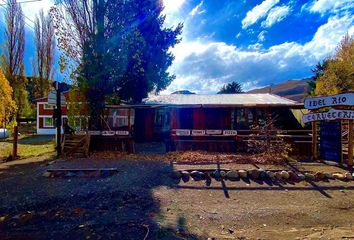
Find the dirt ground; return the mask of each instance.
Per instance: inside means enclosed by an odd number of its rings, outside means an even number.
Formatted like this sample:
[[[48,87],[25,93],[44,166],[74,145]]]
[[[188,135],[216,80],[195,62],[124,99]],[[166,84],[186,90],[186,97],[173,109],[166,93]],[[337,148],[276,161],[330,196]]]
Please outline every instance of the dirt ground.
[[[47,161],[45,157],[37,157],[18,164],[14,163],[5,165],[0,164],[0,239],[209,239],[354,239],[354,182],[345,182],[336,180],[328,182],[304,182],[293,184],[276,184],[260,182],[234,181],[213,181],[209,187],[202,181],[177,182],[170,177],[172,169],[184,169],[199,168],[216,169],[218,164],[173,164],[169,161],[158,160],[154,161],[142,160],[107,159],[84,159]],[[61,178],[48,178],[41,176],[47,169],[66,168],[91,168],[93,167],[114,167],[118,169],[118,173],[110,177],[102,178],[85,178],[81,177]],[[302,171],[328,171],[333,172],[344,171],[339,168],[318,163],[296,164],[292,162],[292,166],[256,165],[260,167],[270,169],[290,169],[294,167]],[[221,163],[219,168],[240,169],[251,169],[257,166],[249,164]]]

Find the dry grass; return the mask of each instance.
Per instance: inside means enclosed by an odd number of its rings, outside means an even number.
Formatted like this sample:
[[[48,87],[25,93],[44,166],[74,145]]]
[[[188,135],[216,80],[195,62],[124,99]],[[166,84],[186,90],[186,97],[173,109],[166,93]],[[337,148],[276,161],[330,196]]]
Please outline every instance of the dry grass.
[[[287,160],[282,156],[270,156],[266,154],[245,154],[223,153],[216,153],[201,151],[185,151],[181,152],[171,152],[164,154],[131,154],[116,152],[96,152],[91,154],[89,158],[92,159],[117,159],[132,160],[171,161],[179,163],[196,163],[194,164],[213,163],[219,162],[222,163],[242,163],[273,164],[280,164],[285,162]]]
[[[53,137],[47,136],[22,135],[19,139],[18,146],[18,154],[20,158],[27,157],[38,156],[43,154],[50,153],[54,152],[55,148],[54,147],[54,141]],[[9,139],[0,142],[0,160],[6,159],[7,158],[12,154],[13,144],[13,139]]]

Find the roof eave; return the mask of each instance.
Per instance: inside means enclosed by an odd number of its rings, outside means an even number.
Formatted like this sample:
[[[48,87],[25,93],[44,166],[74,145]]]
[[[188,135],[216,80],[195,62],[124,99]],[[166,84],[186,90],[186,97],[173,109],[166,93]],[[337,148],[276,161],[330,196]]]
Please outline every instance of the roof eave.
[[[221,107],[245,107],[249,108],[254,107],[282,107],[299,108],[303,108],[303,104],[294,102],[295,103],[287,104],[180,104],[160,103],[146,103],[142,106],[147,106],[154,107],[152,106],[167,107],[176,107],[180,108],[187,107],[193,108],[202,107],[208,107],[212,108]]]

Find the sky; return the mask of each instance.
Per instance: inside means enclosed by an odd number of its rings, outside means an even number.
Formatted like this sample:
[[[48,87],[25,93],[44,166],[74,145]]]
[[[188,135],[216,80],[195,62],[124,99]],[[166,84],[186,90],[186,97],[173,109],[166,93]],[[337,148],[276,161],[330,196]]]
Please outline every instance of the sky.
[[[181,43],[170,51],[176,56],[173,64],[168,70],[177,77],[172,83],[162,94],[166,94],[179,90],[188,90],[202,94],[216,93],[224,84],[234,81],[240,82],[244,90],[248,90],[282,82],[291,79],[302,79],[312,76],[311,69],[320,61],[332,55],[343,36],[347,33],[354,34],[354,0],[163,0],[165,8],[163,13],[166,17],[165,27],[172,27],[180,23],[184,24]],[[43,0],[39,2],[23,3],[22,5],[25,15],[32,20],[40,9],[48,10],[53,3],[49,0]],[[30,60],[33,56],[33,34],[29,26],[25,36],[27,41],[25,58],[27,72],[31,69]],[[0,42],[3,34],[3,22],[0,22]],[[34,25],[27,19],[27,25]]]

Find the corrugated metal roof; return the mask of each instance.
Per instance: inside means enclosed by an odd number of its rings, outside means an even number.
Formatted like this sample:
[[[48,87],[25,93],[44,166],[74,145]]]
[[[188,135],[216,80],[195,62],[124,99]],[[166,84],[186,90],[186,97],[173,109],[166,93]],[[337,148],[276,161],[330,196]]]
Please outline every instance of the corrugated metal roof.
[[[162,95],[152,96],[143,100],[144,104],[151,105],[190,105],[229,106],[296,106],[298,103],[292,100],[287,99],[273,94],[250,94],[244,93],[242,94],[220,94],[200,95],[196,94],[186,95],[180,94]]]

